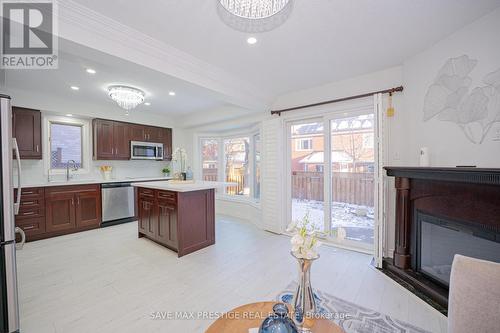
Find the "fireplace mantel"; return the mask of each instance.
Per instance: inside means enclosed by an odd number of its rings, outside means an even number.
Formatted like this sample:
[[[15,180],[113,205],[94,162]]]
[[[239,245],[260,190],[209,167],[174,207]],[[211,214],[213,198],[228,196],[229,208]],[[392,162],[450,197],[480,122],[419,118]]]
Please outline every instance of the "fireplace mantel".
[[[433,180],[468,183],[478,184],[499,185],[500,187],[500,169],[490,168],[458,167],[450,168],[452,167],[393,167],[389,166],[384,168],[389,176],[399,177],[412,179]]]
[[[395,248],[392,259],[385,258],[384,264],[388,264],[393,271],[413,287],[430,297],[434,301],[446,308],[447,302],[447,288],[435,284],[419,274],[415,268],[416,246],[416,217],[419,213],[428,214],[442,219],[472,224],[483,230],[500,235],[500,169],[463,167],[450,168],[428,167],[385,167],[388,176],[395,177],[396,199],[395,226]]]

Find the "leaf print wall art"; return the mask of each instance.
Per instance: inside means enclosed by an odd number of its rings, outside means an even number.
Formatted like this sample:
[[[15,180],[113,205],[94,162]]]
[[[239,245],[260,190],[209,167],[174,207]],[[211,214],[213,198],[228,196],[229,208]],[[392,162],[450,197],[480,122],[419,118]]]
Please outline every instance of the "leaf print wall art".
[[[500,123],[500,69],[486,75],[482,80],[484,86],[476,87],[471,87],[472,79],[470,75],[477,64],[477,60],[471,59],[465,54],[459,57],[448,59],[427,91],[424,102],[424,122],[436,117],[440,120],[452,122],[461,128],[468,140],[476,144],[481,144],[495,123]]]

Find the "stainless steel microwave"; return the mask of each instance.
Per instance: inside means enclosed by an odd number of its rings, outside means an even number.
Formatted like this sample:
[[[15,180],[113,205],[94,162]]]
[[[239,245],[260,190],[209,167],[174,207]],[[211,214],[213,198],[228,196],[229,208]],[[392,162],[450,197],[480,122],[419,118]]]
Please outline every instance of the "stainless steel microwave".
[[[163,160],[164,152],[164,148],[162,143],[156,143],[135,141],[131,141],[131,159],[136,160]]]

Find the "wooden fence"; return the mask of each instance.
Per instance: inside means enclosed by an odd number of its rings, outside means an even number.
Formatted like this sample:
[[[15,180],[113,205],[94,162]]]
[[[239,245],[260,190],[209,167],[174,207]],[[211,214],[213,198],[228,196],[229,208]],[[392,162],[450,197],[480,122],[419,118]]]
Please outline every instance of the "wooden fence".
[[[243,169],[235,169],[227,175],[225,181],[237,183],[237,185],[233,186],[228,186],[226,192],[227,194],[234,195],[242,195],[244,192],[245,181],[243,171]],[[213,168],[204,168],[203,171],[203,177],[202,175],[204,181],[217,181],[217,169]]]
[[[341,202],[359,205],[374,206],[374,179],[372,173],[362,173],[334,172],[332,179],[332,201],[337,202]],[[292,171],[292,198],[296,199],[324,201],[324,178],[322,172],[314,172]]]

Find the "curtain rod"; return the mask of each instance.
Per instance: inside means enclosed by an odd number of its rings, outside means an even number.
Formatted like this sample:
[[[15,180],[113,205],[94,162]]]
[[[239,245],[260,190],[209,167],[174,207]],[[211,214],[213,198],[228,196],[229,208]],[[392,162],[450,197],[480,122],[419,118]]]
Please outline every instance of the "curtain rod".
[[[310,104],[294,107],[279,110],[275,110],[271,111],[271,115],[276,115],[281,116],[281,113],[300,109],[318,106],[350,100],[368,97],[379,93],[384,94],[388,93],[391,94],[395,92],[402,92],[404,88],[403,89],[403,86],[397,87],[368,93],[341,98],[337,99],[331,100]]]

